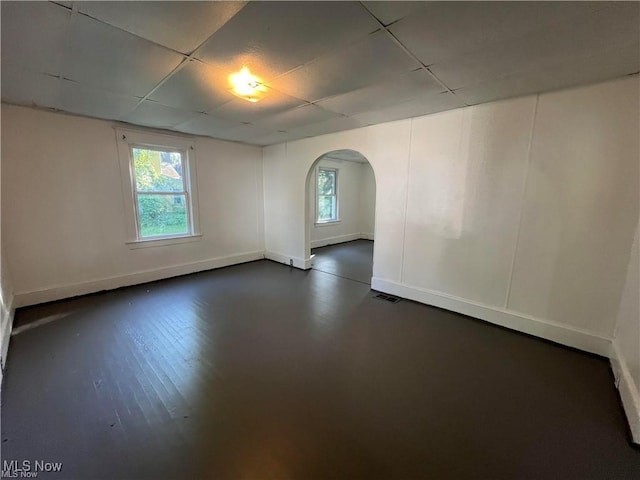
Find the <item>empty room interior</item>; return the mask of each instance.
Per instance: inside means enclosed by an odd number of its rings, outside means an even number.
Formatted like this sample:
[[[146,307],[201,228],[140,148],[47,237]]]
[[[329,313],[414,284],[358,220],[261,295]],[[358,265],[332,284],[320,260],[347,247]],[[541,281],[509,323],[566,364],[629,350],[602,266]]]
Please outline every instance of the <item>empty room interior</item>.
[[[2,478],[117,479],[640,479],[640,2],[385,2],[212,2],[1,1],[1,228],[0,232],[1,450]]]

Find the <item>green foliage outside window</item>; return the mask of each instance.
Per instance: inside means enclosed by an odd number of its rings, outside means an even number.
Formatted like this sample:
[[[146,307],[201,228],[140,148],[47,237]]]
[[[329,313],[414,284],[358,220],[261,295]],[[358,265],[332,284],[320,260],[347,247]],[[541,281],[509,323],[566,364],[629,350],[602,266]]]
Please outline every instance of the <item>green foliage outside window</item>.
[[[318,216],[317,220],[320,222],[337,220],[337,193],[336,189],[337,185],[336,178],[337,170],[332,170],[320,168],[318,171],[317,181],[318,197]]]
[[[133,148],[135,176],[141,237],[176,235],[189,233],[187,202],[183,177],[183,168],[182,155],[177,152],[167,152],[138,148]]]

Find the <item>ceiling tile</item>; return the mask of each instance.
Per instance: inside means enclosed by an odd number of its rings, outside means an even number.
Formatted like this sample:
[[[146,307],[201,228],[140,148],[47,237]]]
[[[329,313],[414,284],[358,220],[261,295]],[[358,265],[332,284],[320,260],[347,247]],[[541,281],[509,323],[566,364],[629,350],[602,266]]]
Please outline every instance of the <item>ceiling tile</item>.
[[[267,116],[276,114],[301,105],[305,103],[304,101],[278,92],[270,88],[268,94],[261,100],[255,103],[249,102],[241,98],[233,97],[234,99],[211,112],[215,115],[231,120],[243,122],[253,122]]]
[[[353,118],[363,123],[368,125],[392,121],[424,115],[457,108],[463,107],[464,103],[453,94],[447,92],[445,93],[427,94],[393,106],[382,109],[356,115]]]
[[[196,115],[196,113],[172,108],[147,100],[141,104],[131,113],[123,117],[123,120],[130,123],[160,128],[171,128],[188,120]]]
[[[499,41],[505,41],[556,23],[568,23],[579,21],[580,17],[601,9],[609,7],[609,2],[428,2],[425,8],[418,10],[390,27],[390,31],[413,53],[425,64],[430,65],[479,49],[486,45]]]
[[[2,70],[18,66],[39,72],[44,72],[56,75],[61,73],[65,44],[70,27],[70,10],[47,2],[1,2],[1,24]]]
[[[299,139],[307,136],[301,133],[279,132],[275,132],[264,136],[260,136],[253,139],[251,143],[255,145],[264,146],[272,145],[285,142]]]
[[[384,25],[388,25],[407,16],[409,14],[425,6],[426,2],[416,1],[365,1],[364,4]]]
[[[351,115],[394,104],[422,94],[431,93],[438,93],[443,91],[443,87],[439,84],[428,74],[421,69],[394,78],[386,82],[356,90],[324,100],[317,102],[319,106],[329,110],[347,115]]]
[[[225,69],[230,72],[238,70],[244,65],[248,66],[252,72],[267,82],[279,75],[307,62],[326,52],[339,48],[367,35],[378,28],[377,23],[358,2],[251,2],[214,35],[195,55],[210,64]]]
[[[14,67],[10,69],[2,69],[1,87],[2,93],[2,101],[5,102],[30,106],[36,106],[50,108],[59,108],[60,104],[60,82],[58,78],[52,76],[29,70]]]
[[[378,32],[355,44],[330,55],[325,56],[277,79],[270,85],[287,94],[310,101],[316,101],[332,95],[336,95],[377,83],[420,67],[408,56],[383,32]]]
[[[291,134],[302,134],[305,136],[316,136],[363,127],[365,124],[354,118],[342,117],[329,119],[324,121],[303,126],[304,127],[297,128],[290,131]]]
[[[582,18],[582,22],[574,22],[564,25],[556,25],[529,33],[522,37],[498,44],[494,44],[488,49],[474,52],[451,60],[442,64],[433,65],[431,69],[449,88],[456,89],[513,74],[522,70],[530,70],[564,62],[571,63],[582,57],[595,54],[604,48],[616,56],[612,50],[636,43],[640,59],[640,17],[615,9],[606,9]]]
[[[622,76],[640,70],[640,50],[636,44],[625,47],[617,48],[613,50],[602,50],[593,55],[584,56],[570,61],[562,61],[547,65],[543,68],[536,68],[522,71],[500,78],[494,79],[457,90],[455,94],[468,104],[476,104],[493,101],[516,96],[558,89],[581,84],[592,83]]]
[[[69,112],[98,118],[113,119],[119,119],[134,110],[139,100],[135,98],[115,94],[94,88],[86,87],[74,82],[64,80],[60,80],[60,88],[61,94],[60,109]]]
[[[131,123],[263,145],[281,142],[451,109],[457,107],[610,79],[640,70],[640,2],[364,2],[367,7],[450,87],[456,94],[444,93],[386,34],[360,2],[256,2],[248,3],[196,2],[79,3],[80,13],[52,2],[2,2],[2,101],[52,108],[95,117],[124,120]],[[262,101],[252,104],[229,94],[227,76],[245,64],[269,83],[270,92]],[[188,52],[210,37],[196,54],[211,64],[194,61],[181,65],[185,57],[173,51]],[[136,107],[138,101],[164,80],[148,101]]]
[[[274,133],[273,130],[255,125],[242,125],[223,132],[219,138],[227,140],[249,143],[253,143],[255,138],[264,137]]]
[[[222,132],[229,130],[240,125],[240,123],[227,120],[208,114],[198,114],[183,123],[176,125],[175,129],[182,132],[198,135],[212,136],[220,138]]]
[[[337,118],[341,116],[323,109],[314,105],[304,105],[280,113],[263,118],[256,122],[257,124],[268,128],[274,131],[283,130],[285,131],[305,125],[315,123],[332,118]]]
[[[80,11],[100,20],[156,43],[160,44],[183,53],[190,53],[221,27],[239,11],[243,8],[246,2],[216,1],[165,2],[167,1],[103,2],[80,2]]]
[[[75,22],[70,48],[64,71],[64,76],[80,83],[119,93],[141,97],[145,95],[182,61],[182,56],[125,32],[79,14]]]
[[[155,91],[149,98],[165,105],[183,109],[203,112],[211,110],[235,98],[229,91],[227,76],[221,72],[209,66],[198,61],[188,61],[186,65],[176,72]]]

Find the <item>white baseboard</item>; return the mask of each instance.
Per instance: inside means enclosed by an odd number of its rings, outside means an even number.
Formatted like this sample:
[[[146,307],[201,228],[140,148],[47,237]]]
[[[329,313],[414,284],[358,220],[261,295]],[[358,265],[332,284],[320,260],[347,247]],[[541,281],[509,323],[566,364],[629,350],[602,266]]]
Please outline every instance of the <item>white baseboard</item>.
[[[11,307],[11,304],[9,304],[8,317],[3,327],[1,344],[0,349],[1,361],[0,365],[1,369],[4,369],[6,361],[8,348],[9,344],[9,339],[11,335],[14,316],[15,312],[15,308]]]
[[[224,267],[256,260],[264,259],[264,251],[253,251],[239,254],[213,258],[201,261],[137,272],[115,277],[109,277],[80,283],[61,285],[35,291],[15,293],[14,307],[21,307],[107,290],[154,281],[177,276]]]
[[[337,236],[329,237],[317,240],[311,241],[311,248],[315,248],[342,243],[356,240],[360,239],[360,233],[354,233],[350,234],[342,235]]]
[[[640,444],[640,385],[636,384],[630,372],[627,362],[620,352],[614,340],[611,350],[611,362],[612,368],[616,382],[631,432],[632,436],[632,441],[637,444]]]
[[[313,255],[310,257],[305,259],[303,258],[291,256],[275,252],[268,251],[264,253],[264,258],[280,263],[300,269],[307,270],[311,268]]]
[[[2,382],[4,375],[4,370],[6,362],[9,344],[15,312],[15,306],[14,295],[10,295],[8,299],[6,299],[6,305],[2,308],[6,309],[2,313],[2,315],[6,315],[6,320],[0,323],[4,323],[1,334],[0,349],[1,360],[0,363],[0,390],[1,388]]]
[[[329,237],[317,240],[311,241],[311,248],[317,248],[341,243],[348,242],[361,239],[370,240],[374,240],[374,235],[371,233],[353,233],[344,235]]]
[[[572,327],[506,310],[477,303],[442,293],[405,285],[392,281],[376,277],[372,277],[372,289],[466,315],[514,330],[532,335],[564,345],[600,355],[609,358],[611,349],[611,339],[586,331]]]

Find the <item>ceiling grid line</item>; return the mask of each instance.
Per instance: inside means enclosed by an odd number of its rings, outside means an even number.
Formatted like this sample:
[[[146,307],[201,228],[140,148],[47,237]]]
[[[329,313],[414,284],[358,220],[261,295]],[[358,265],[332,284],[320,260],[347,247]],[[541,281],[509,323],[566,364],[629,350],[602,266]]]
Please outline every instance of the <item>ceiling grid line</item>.
[[[182,56],[187,57],[187,55],[181,52],[159,43],[144,37],[125,29],[113,24],[91,15],[85,12],[80,11],[77,2],[73,2],[72,5],[71,11],[97,22],[103,25],[113,28],[144,41],[152,44],[158,47],[176,54]],[[50,2],[57,6],[61,7],[66,9],[66,7],[55,2]]]
[[[455,96],[455,92],[450,88],[437,76],[433,73],[429,67],[425,64],[402,43],[389,29],[392,24],[388,26],[383,23],[361,0],[360,4],[371,16],[380,26],[380,27],[394,42],[397,45],[413,60],[419,64],[421,69],[425,71],[429,75],[439,84],[451,94]],[[460,99],[465,106],[469,106],[468,104]]]
[[[180,70],[184,65],[187,58],[184,54],[168,47],[138,35],[134,33],[107,22],[81,11],[78,2],[72,2],[71,7],[58,3],[54,1],[50,1],[51,4],[71,12],[69,24],[69,29],[66,37],[61,75],[57,78],[61,80],[65,80],[80,84],[76,79],[69,78],[65,75],[73,33],[73,29],[79,15],[83,16],[99,23],[123,32],[127,34],[166,50],[184,57],[182,62],[177,66],[146,95],[142,98],[133,96],[131,97],[139,99],[136,105],[130,110],[120,116],[121,119],[131,114],[163,83],[174,73]],[[110,92],[106,89],[95,87],[93,88],[118,95],[121,94],[117,92]]]
[[[60,66],[60,73],[59,78],[62,79],[73,80],[66,77],[65,75],[67,71],[68,67],[68,62],[72,60],[69,57],[70,48],[72,40],[73,33],[73,29],[77,20],[78,14],[78,9],[77,4],[74,3],[70,9],[69,26],[66,36],[64,46],[64,50],[62,58],[62,62]],[[54,4],[58,6],[62,6],[56,3]]]
[[[78,2],[72,2],[71,8],[53,1],[49,2],[66,10],[71,10],[72,14],[72,18],[68,35],[68,40],[65,52],[69,51],[68,44],[72,35],[72,30],[73,24],[77,15],[81,15],[99,23],[126,33],[144,41],[183,57],[182,61],[153,87],[148,93],[139,99],[135,107],[121,116],[123,118],[133,113],[141,105],[146,101],[153,101],[148,98],[154,93],[175,74],[181,70],[191,61],[197,61],[206,65],[208,64],[199,59],[194,57],[197,51],[212,38],[220,27],[194,48],[191,53],[186,54],[162,44],[141,36],[135,33],[108,22],[102,20],[85,12],[80,12]],[[199,112],[194,112],[192,119],[198,115],[206,112],[201,111]],[[154,102],[169,108],[175,108],[158,102]],[[176,126],[187,122],[191,119],[179,122]],[[60,76],[62,78],[73,81],[75,80]]]
[[[336,51],[328,51],[324,53],[290,69],[278,75],[268,82],[267,86],[268,85],[278,80],[285,76],[295,72],[303,68],[319,61],[330,57],[334,55]],[[343,46],[345,49],[355,45],[374,35],[382,30],[378,28],[368,33],[366,36],[356,38],[352,42],[348,43]],[[309,103],[313,103],[316,101],[312,101],[304,100]]]
[[[366,1],[344,2],[156,2],[51,2],[2,2],[2,101],[154,128],[258,145],[266,145],[445,111],[457,108],[619,78],[640,71],[640,2],[420,2]],[[262,81],[268,92],[258,103],[250,103],[234,95],[228,77],[245,65]]]
[[[139,106],[145,101],[149,100],[149,97],[154,93],[176,73],[183,69],[190,61],[190,58],[184,58],[181,62],[151,89],[146,95],[142,97],[138,103],[135,108]]]

